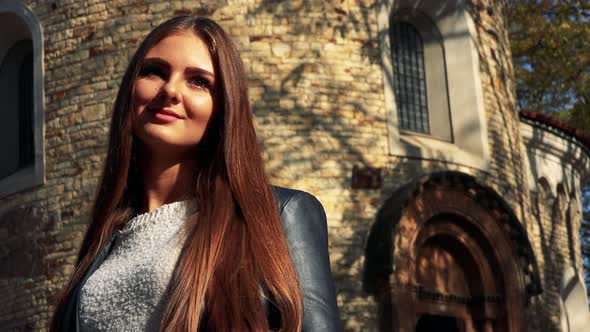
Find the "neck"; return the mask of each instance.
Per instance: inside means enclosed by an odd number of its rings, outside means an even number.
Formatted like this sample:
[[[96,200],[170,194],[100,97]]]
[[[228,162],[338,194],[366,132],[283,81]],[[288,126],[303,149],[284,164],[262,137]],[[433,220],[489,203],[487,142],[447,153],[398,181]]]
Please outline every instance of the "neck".
[[[196,160],[193,158],[187,158],[187,153],[182,157],[157,154],[143,152],[140,157],[144,188],[143,208],[144,212],[149,212],[165,204],[189,198],[193,190],[193,179],[195,171]]]

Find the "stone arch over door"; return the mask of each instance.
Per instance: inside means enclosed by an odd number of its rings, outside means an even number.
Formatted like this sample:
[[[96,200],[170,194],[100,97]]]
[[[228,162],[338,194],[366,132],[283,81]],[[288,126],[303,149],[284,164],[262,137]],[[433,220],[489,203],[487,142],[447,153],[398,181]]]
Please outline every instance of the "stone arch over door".
[[[494,190],[478,183],[472,176],[456,172],[441,172],[427,175],[406,184],[393,193],[383,205],[371,230],[367,244],[363,285],[366,291],[374,295],[379,303],[380,328],[384,331],[427,331],[429,326],[444,326],[451,331],[526,331],[525,311],[530,297],[541,293],[538,269],[529,241],[523,228],[511,209]]]

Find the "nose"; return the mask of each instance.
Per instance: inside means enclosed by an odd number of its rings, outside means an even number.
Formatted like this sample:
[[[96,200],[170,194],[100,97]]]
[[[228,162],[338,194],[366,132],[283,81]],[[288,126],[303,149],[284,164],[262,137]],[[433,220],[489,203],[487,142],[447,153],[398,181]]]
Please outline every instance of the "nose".
[[[180,88],[177,81],[180,81],[170,77],[161,88],[161,92],[160,92],[162,100],[169,102],[173,104],[178,104],[180,101]]]

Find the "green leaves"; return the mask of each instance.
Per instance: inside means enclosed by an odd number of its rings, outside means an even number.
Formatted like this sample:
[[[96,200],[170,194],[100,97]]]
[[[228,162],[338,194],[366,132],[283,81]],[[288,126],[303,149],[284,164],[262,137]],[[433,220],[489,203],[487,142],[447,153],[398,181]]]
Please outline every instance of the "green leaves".
[[[539,112],[566,112],[565,120],[573,126],[590,132],[590,1],[524,0],[509,0],[506,8],[517,87],[517,101],[519,108]],[[586,119],[580,122],[580,118]]]

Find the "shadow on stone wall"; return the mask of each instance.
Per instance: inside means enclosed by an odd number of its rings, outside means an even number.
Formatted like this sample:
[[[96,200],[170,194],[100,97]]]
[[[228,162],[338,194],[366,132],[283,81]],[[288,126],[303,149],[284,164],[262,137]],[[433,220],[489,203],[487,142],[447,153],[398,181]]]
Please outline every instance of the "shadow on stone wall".
[[[253,99],[253,107],[272,179],[284,184],[304,185],[308,188],[323,194],[322,200],[337,188],[338,200],[344,208],[340,219],[331,226],[330,239],[334,277],[339,295],[340,310],[347,329],[372,330],[377,323],[376,305],[362,289],[363,264],[367,237],[382,203],[390,197],[391,192],[408,179],[425,173],[455,168],[453,164],[431,160],[425,162],[415,159],[389,156],[387,147],[367,146],[367,140],[359,137],[365,135],[379,141],[378,135],[387,136],[386,127],[387,120],[383,106],[383,78],[387,84],[393,85],[392,75],[383,76],[379,47],[379,36],[390,32],[377,30],[375,3],[371,2],[351,10],[337,1],[300,1],[290,2],[264,1],[250,13],[254,22],[258,16],[271,15],[274,22],[283,22],[280,36],[274,35],[249,36],[250,45],[244,48],[256,48],[254,43],[263,40],[271,42],[271,58],[253,57],[246,52],[246,59],[257,62],[257,68],[268,68],[274,75],[259,74],[254,70],[250,79],[254,91],[260,91]],[[350,181],[354,165],[361,167],[382,167],[383,186],[378,190],[352,190]],[[346,49],[345,43],[352,44],[354,49],[347,61],[330,57],[332,48]],[[358,86],[360,93],[371,98],[378,98],[380,109],[376,109],[362,96],[350,98]],[[299,47],[295,36],[305,35],[309,48]],[[371,90],[356,82],[374,81]],[[491,174],[479,173],[479,177],[485,181],[494,178]],[[285,60],[291,68],[286,73],[279,69]],[[370,128],[375,125],[374,133],[364,133],[363,127]],[[367,73],[377,73],[375,77],[367,78]],[[475,124],[466,130],[475,130]],[[440,159],[446,159],[441,151]]]
[[[339,218],[337,227],[330,226],[330,241],[334,278],[339,296],[341,316],[347,327],[366,329],[367,323],[360,318],[367,314],[366,295],[361,292],[360,262],[363,256],[364,242],[374,216],[364,213],[368,202],[375,211],[379,204],[378,191],[366,190],[352,191],[350,181],[353,166],[369,167],[374,165],[366,156],[366,143],[356,137],[359,125],[370,128],[369,122],[378,122],[386,120],[381,115],[367,109],[361,91],[356,99],[350,95],[355,93],[355,81],[365,81],[360,66],[379,66],[378,37],[372,34],[375,10],[372,6],[362,7],[360,12],[352,12],[329,1],[264,1],[250,14],[255,18],[259,15],[271,15],[276,21],[287,20],[287,24],[281,26],[284,30],[281,36],[293,36],[292,41],[287,37],[291,55],[286,55],[286,59],[277,51],[270,60],[255,56],[251,60],[272,71],[279,66],[276,62],[287,61],[291,68],[286,73],[276,69],[276,80],[254,73],[250,79],[255,90],[261,90],[260,95],[255,97],[252,105],[272,179],[286,185],[305,186],[307,190],[338,196],[329,199],[335,204],[339,203],[345,206]],[[359,64],[347,65],[343,58],[338,65],[342,72],[338,72],[330,56],[331,48],[344,47],[338,42],[351,36],[358,36],[353,45]],[[305,46],[294,40],[301,35],[306,35]],[[271,37],[250,36],[250,40],[258,40]],[[383,86],[379,71],[376,86]],[[324,194],[323,204],[329,209]]]
[[[100,26],[75,29],[76,46],[59,54],[59,48],[63,41],[57,27],[47,27],[47,77],[56,77],[52,82],[47,82],[47,124],[48,160],[54,163],[47,168],[51,183],[65,183],[65,193],[50,198],[57,201],[67,194],[73,210],[84,202],[84,208],[74,214],[58,217],[58,225],[50,216],[19,224],[19,210],[2,215],[0,238],[19,239],[0,245],[1,272],[3,280],[41,278],[63,284],[67,269],[73,262],[76,249],[72,243],[80,240],[89,205],[85,203],[93,193],[104,148],[109,111],[92,117],[93,124],[101,129],[86,133],[83,128],[73,135],[69,130],[84,121],[82,107],[100,102],[111,103],[126,63],[137,42],[157,24],[173,14],[210,15],[229,30],[243,50],[243,56],[249,69],[252,105],[270,176],[277,184],[298,186],[320,194],[327,211],[336,204],[344,207],[338,215],[329,216],[332,261],[342,317],[349,330],[367,330],[374,327],[375,307],[362,290],[363,257],[368,234],[382,203],[408,178],[457,166],[434,160],[425,161],[389,156],[386,140],[387,120],[383,104],[383,80],[392,86],[393,78],[390,74],[383,79],[379,48],[379,37],[389,32],[377,30],[375,1],[298,0],[286,1],[262,0],[243,9],[226,1],[202,1],[199,6],[188,6],[179,1],[116,5],[107,8],[105,17],[92,23]],[[499,194],[520,205],[520,220],[527,222],[525,203],[521,196],[527,197],[523,174],[517,116],[512,104],[503,101],[512,94],[509,61],[497,58],[510,52],[500,48],[495,55],[480,53],[480,58],[491,57],[503,66],[491,68],[490,62],[481,61],[481,71],[487,74],[493,95],[492,105],[501,125],[488,130],[491,156],[504,156],[494,174],[471,170],[484,183],[490,183]],[[352,190],[350,181],[353,166],[382,168],[383,185],[379,190]],[[79,14],[67,5],[58,3],[41,10],[43,22],[51,22],[53,16],[62,15],[69,19]],[[504,34],[486,28],[479,18],[480,12],[473,9],[471,14],[479,30],[498,41],[497,45],[508,45]],[[59,156],[66,156],[80,166],[73,173],[63,172],[55,165]],[[93,150],[76,149],[76,135],[85,136]],[[41,214],[52,216],[60,210],[47,204]],[[70,76],[58,66],[79,68],[77,75]],[[61,237],[49,246],[54,233],[68,233],[73,238]],[[31,296],[14,299],[32,304],[37,300]],[[516,187],[506,186],[502,179],[515,179]],[[99,67],[102,71],[96,75],[84,68]],[[486,40],[473,41],[479,45],[487,45]],[[2,292],[10,292],[10,287],[3,287]],[[69,165],[71,160],[58,161]]]
[[[522,147],[522,140],[519,129],[520,122],[514,101],[514,80],[511,59],[506,57],[511,55],[507,38],[507,31],[496,27],[487,28],[481,25],[481,13],[472,9],[470,12],[480,32],[476,41],[480,45],[487,45],[482,36],[495,41],[496,49],[490,47],[487,54],[478,49],[480,59],[491,57],[494,61],[480,61],[481,71],[487,74],[488,82],[481,82],[489,85],[488,93],[492,98],[489,105],[494,111],[489,118],[496,119],[499,126],[488,126],[490,150],[490,154],[501,167],[497,167],[497,175],[514,183],[513,187],[497,187],[501,195],[507,195],[514,204],[520,220],[528,232],[529,237],[536,247],[535,254],[540,255],[537,259],[541,268],[541,285],[544,294],[533,297],[527,313],[530,330],[559,331],[559,305],[558,301],[561,272],[567,259],[560,250],[563,244],[557,238],[562,230],[555,224],[564,223],[554,200],[533,200],[527,184],[527,172],[524,167],[532,166],[533,168],[529,170],[534,176],[537,172],[535,163],[525,164]],[[534,204],[539,204],[540,208],[550,212],[550,216],[543,223],[539,215],[531,214],[531,209],[535,209]],[[510,98],[511,103],[506,103],[506,98]],[[539,231],[537,236],[535,229]]]
[[[51,232],[56,224],[55,216],[40,215],[38,210],[33,207],[22,207],[3,211],[0,217],[0,261],[0,296],[3,300],[3,305],[8,308],[15,307],[21,307],[23,303],[29,303],[28,311],[22,314],[29,316],[31,320],[43,320],[48,318],[35,311],[30,304],[43,303],[51,295],[49,290],[40,293],[36,289],[39,284],[50,278],[49,271],[53,269],[45,258],[50,254],[47,249],[50,244]],[[37,324],[30,322],[23,325],[22,318],[16,315],[12,317],[3,316],[0,320],[0,325],[3,330],[16,329],[20,331],[33,331]]]

